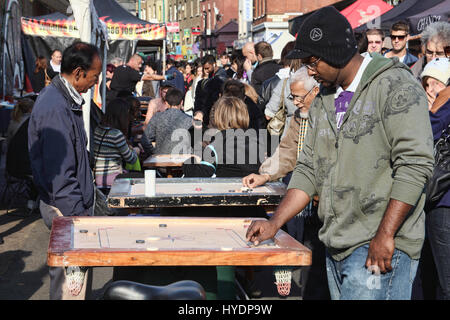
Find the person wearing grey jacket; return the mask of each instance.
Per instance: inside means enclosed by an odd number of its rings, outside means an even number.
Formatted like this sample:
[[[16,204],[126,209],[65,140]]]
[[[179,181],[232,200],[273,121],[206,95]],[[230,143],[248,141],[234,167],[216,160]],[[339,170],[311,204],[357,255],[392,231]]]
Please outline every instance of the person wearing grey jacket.
[[[425,93],[407,66],[394,59],[388,59],[377,54],[362,57],[357,50],[357,45],[349,21],[333,7],[324,7],[305,19],[299,31],[304,36],[298,38],[295,48],[289,55],[301,59],[308,71],[322,86],[309,111],[309,124],[304,143],[291,179],[286,195],[269,221],[254,221],[248,228],[247,239],[257,245],[266,239],[273,237],[277,230],[306,206],[315,195],[319,195],[318,215],[323,224],[318,237],[325,244],[327,273],[331,298],[337,300],[411,300],[412,285],[417,269],[425,234],[424,187],[432,173],[434,164],[432,131],[427,112],[427,102]]]
[[[191,153],[191,140],[188,135],[188,130],[192,127],[193,123],[192,117],[182,111],[184,94],[176,88],[172,88],[167,91],[165,98],[165,102],[167,105],[167,109],[161,112],[157,112],[150,120],[142,136],[141,143],[146,155],[171,154],[184,154]],[[151,142],[155,142],[156,146],[154,148]]]
[[[285,128],[288,128],[291,120],[297,108],[293,102],[290,98],[290,86],[292,81],[290,77],[285,77],[279,81],[272,92],[269,102],[268,102],[264,111],[267,120],[270,121],[275,115],[281,106],[282,98],[284,101],[286,112]],[[285,135],[287,130],[283,130],[282,138]],[[282,91],[284,86],[284,92]]]

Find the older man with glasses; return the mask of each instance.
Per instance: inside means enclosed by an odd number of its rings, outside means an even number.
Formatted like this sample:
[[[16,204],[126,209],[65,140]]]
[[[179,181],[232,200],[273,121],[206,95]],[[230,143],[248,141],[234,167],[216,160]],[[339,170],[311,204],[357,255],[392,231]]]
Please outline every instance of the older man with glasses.
[[[408,51],[407,47],[407,43],[409,39],[409,26],[406,22],[400,21],[392,25],[391,29],[390,34],[391,43],[393,48],[385,53],[385,56],[389,58],[396,57],[403,63],[410,67],[419,59]]]
[[[437,58],[450,57],[450,23],[444,21],[440,21],[429,24],[421,34],[421,41],[422,49],[424,56],[417,61],[411,68],[414,75],[420,82],[420,76],[424,69],[426,64]]]
[[[412,280],[415,276],[424,239],[425,215],[423,210],[425,198],[424,187],[433,170],[432,130],[428,116],[426,96],[419,83],[413,79],[409,67],[395,59],[388,59],[379,55],[362,57],[358,52],[357,44],[349,21],[332,6],[320,9],[305,19],[298,33],[304,36],[297,38],[295,48],[287,57],[301,59],[309,70],[308,74],[322,85],[309,110],[309,124],[304,143],[285,196],[269,221],[254,221],[248,228],[247,239],[257,245],[263,241],[272,238],[281,227],[309,204],[315,195],[319,195],[318,216],[323,225],[318,234],[326,249],[326,265],[329,289],[332,299],[351,300],[402,300],[411,298]]]

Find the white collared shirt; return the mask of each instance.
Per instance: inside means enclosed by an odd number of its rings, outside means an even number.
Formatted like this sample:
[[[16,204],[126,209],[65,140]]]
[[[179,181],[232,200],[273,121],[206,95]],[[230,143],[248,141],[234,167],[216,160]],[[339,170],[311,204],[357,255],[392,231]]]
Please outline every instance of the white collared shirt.
[[[68,90],[68,91],[70,95],[74,100],[76,104],[80,105],[80,106],[84,104],[84,100],[82,97],[70,83],[61,75],[59,75],[60,78],[62,82]]]
[[[357,73],[354,78],[352,82],[349,86],[345,91],[355,92],[361,80],[363,74],[366,68],[372,59],[372,57],[368,54],[363,56],[364,58],[363,62],[359,68]],[[337,98],[342,91],[344,91],[342,87],[338,86],[335,95],[335,99]]]
[[[60,73],[60,71],[61,65],[57,65],[53,64],[52,60],[50,60],[50,64],[53,70],[56,72]]]

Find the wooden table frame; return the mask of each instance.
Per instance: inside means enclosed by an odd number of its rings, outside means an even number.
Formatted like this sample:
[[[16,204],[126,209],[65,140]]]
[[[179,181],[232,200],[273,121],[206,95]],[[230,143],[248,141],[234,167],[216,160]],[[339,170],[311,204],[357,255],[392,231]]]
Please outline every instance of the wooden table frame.
[[[163,155],[154,155],[147,158],[143,163],[143,167],[147,169],[165,169],[166,171],[167,178],[171,178],[175,176],[182,176],[182,168],[184,161],[196,155],[190,154],[177,154],[173,155],[169,154],[165,154]]]
[[[91,249],[87,248],[74,249],[74,232],[75,224],[85,224],[101,226],[127,225],[153,223],[183,224],[188,226],[194,223],[207,226],[224,227],[232,223],[249,223],[253,220],[265,220],[258,218],[224,218],[156,217],[56,217],[53,221],[49,244],[47,261],[48,265],[53,267],[86,266],[98,267],[105,266],[229,266],[302,266],[311,265],[311,251],[280,229],[273,240],[278,247],[266,247],[262,248],[252,246],[224,251],[219,248],[201,249],[162,249],[152,252],[142,248],[128,248],[124,249],[104,248]]]
[[[181,194],[157,194],[153,197],[147,197],[143,194],[139,195],[131,195],[130,192],[132,184],[145,184],[145,178],[121,178],[115,180],[108,197],[108,206],[112,208],[153,208],[164,207],[209,206],[262,206],[273,207],[278,205],[281,201],[286,192],[286,185],[280,182],[270,182],[265,184],[274,191],[268,194],[242,192],[230,193],[219,193],[215,194],[211,193]],[[172,183],[176,184],[191,183],[196,183],[203,186],[209,183],[241,183],[243,178],[157,178],[155,183]]]

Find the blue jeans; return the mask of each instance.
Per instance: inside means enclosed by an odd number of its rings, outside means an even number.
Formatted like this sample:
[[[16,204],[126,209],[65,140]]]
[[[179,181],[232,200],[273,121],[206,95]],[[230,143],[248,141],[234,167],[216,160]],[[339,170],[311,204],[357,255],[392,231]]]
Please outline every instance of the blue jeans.
[[[440,291],[437,299],[450,300],[450,208],[444,207],[439,207],[431,210],[426,217],[426,224],[428,236],[436,267],[439,280],[439,287]]]
[[[416,274],[418,264],[418,260],[411,259],[407,254],[399,250],[395,249],[391,263],[392,271],[384,274],[377,272],[373,273],[366,268],[365,265],[369,247],[369,243],[354,250],[352,254],[346,258],[340,261],[336,261],[327,253],[326,261],[328,282],[332,300],[410,300],[411,296],[412,284]]]

